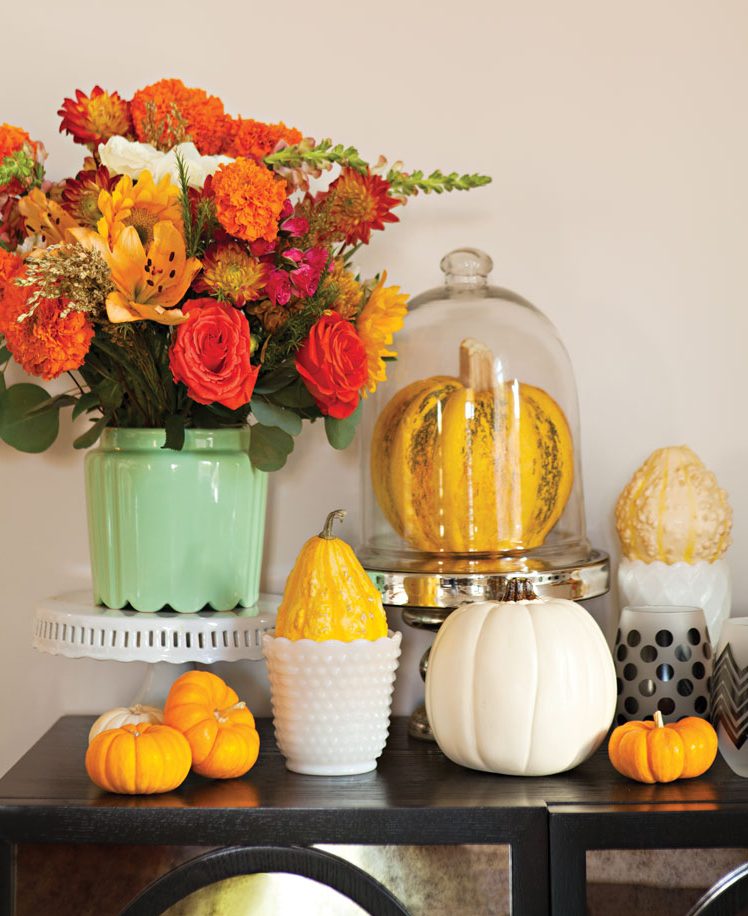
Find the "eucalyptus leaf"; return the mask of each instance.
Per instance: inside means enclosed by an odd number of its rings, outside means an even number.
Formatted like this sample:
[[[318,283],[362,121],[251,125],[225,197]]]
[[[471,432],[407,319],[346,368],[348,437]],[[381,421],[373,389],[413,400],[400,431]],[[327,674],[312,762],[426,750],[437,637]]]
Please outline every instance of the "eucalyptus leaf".
[[[290,435],[277,427],[271,427],[258,423],[251,427],[250,434],[249,457],[254,467],[264,471],[274,471],[283,467],[294,446],[294,440]]]
[[[66,394],[60,394],[49,398],[27,411],[27,416],[36,416],[51,411],[57,411],[63,407],[72,406],[77,403],[77,399],[73,396]]]
[[[260,423],[269,427],[278,427],[293,437],[297,435],[302,431],[302,420],[297,414],[286,408],[256,397],[251,403],[252,412]]]
[[[123,398],[123,393],[122,389],[118,383],[110,379],[106,379],[96,386],[96,393],[103,408],[109,412],[113,412],[121,405]]]
[[[59,416],[57,411],[53,411],[34,415],[29,412],[50,398],[48,392],[40,386],[29,383],[19,383],[9,387],[0,394],[0,437],[9,445],[20,451],[31,453],[38,453],[47,449],[56,439],[59,429]]]
[[[89,429],[75,439],[73,443],[74,449],[84,449],[94,445],[107,425],[110,419],[109,415],[104,415],[92,424]]]
[[[271,396],[273,402],[285,407],[296,408],[314,407],[316,403],[313,396],[299,377],[290,385],[281,390],[274,392]]]
[[[173,415],[166,418],[165,425],[166,438],[162,449],[169,449],[177,451],[181,451],[184,445],[185,435],[185,418],[181,415]]]
[[[333,448],[340,450],[347,448],[353,440],[356,430],[361,418],[362,406],[361,401],[354,412],[344,419],[339,419],[328,416],[325,417],[325,429],[328,441]]]
[[[293,363],[285,363],[263,376],[256,385],[254,391],[258,394],[267,394],[275,392],[285,387],[298,378],[298,373]]]
[[[74,420],[83,413],[96,408],[100,406],[100,400],[98,395],[94,392],[86,392],[78,398],[71,415],[72,419]]]

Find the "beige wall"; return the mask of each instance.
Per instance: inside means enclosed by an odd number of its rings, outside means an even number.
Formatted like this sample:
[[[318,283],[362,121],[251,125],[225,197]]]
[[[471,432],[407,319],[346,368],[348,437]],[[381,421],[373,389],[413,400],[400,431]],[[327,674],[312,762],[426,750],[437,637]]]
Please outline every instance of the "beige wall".
[[[364,268],[387,266],[391,278],[413,293],[438,282],[438,258],[456,245],[484,247],[496,260],[495,281],[516,289],[543,308],[559,328],[575,364],[580,396],[588,525],[595,544],[613,549],[611,514],[614,498],[636,465],[656,446],[688,442],[730,491],[736,516],[732,557],[737,610],[748,610],[748,565],[739,561],[748,544],[746,397],[748,194],[748,6],[740,0],[635,0],[631,2],[469,0],[460,4],[391,1],[265,4],[227,0],[217,4],[132,2],[122,4],[39,1],[36,5],[4,4],[0,119],[19,124],[47,143],[51,176],[69,174],[79,166],[81,150],[57,133],[56,109],[63,96],[98,83],[126,94],[163,75],[176,75],[221,95],[229,110],[263,119],[283,119],[309,133],[355,143],[371,158],[382,152],[416,167],[488,171],[494,185],[470,195],[414,200],[360,261]],[[56,447],[43,456],[21,456],[0,445],[0,481],[3,496],[0,673],[0,772],[63,712],[100,710],[131,698],[143,674],[143,666],[41,657],[28,646],[35,601],[84,580],[87,555],[80,455],[72,452],[68,426]],[[271,490],[265,586],[278,590],[298,548],[333,501],[350,506],[349,537],[357,539],[357,448],[341,456],[326,451],[320,429],[311,429]],[[419,688],[411,666],[402,675],[398,709],[408,709]],[[613,603],[602,600],[594,611],[610,627]]]

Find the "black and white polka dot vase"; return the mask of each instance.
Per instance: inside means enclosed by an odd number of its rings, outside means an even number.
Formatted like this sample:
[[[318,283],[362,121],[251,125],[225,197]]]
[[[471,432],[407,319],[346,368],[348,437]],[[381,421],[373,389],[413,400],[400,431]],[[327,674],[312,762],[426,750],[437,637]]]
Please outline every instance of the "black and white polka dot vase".
[[[709,717],[712,667],[712,651],[703,610],[693,607],[640,606],[624,608],[621,614],[614,652],[618,695],[615,725],[631,720],[651,718],[658,709],[666,721],[674,722],[685,716]]]

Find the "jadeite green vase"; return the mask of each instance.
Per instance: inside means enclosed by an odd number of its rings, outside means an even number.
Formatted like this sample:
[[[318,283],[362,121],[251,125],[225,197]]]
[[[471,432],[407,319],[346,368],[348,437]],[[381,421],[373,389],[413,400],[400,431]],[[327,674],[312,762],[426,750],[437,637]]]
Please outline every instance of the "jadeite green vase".
[[[128,605],[139,611],[156,611],[166,608],[181,612],[195,612],[209,606],[218,611],[255,605],[258,598],[265,520],[267,474],[252,467],[248,454],[249,431],[245,429],[187,430],[182,451],[163,449],[165,431],[156,429],[105,429],[98,447],[90,452],[84,462],[94,597],[96,602],[118,610]]]

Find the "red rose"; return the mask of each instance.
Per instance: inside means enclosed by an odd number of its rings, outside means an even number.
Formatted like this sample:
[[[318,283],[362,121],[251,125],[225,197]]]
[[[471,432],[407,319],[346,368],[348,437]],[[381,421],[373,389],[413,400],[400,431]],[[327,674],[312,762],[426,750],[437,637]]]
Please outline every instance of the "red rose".
[[[251,342],[249,324],[244,314],[227,303],[208,298],[190,300],[181,308],[189,319],[178,327],[170,352],[170,367],[175,381],[184,383],[188,389],[188,395],[195,401],[202,404],[219,403],[231,409],[237,409],[250,401],[260,368],[250,364]]]
[[[316,322],[296,356],[296,368],[323,414],[342,419],[354,412],[359,402],[359,392],[368,379],[368,366],[366,350],[353,325],[336,312],[326,311]]]

